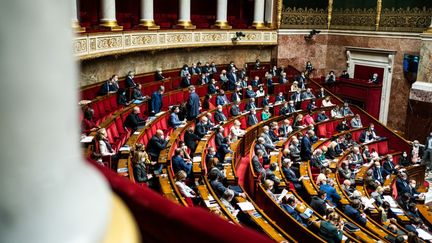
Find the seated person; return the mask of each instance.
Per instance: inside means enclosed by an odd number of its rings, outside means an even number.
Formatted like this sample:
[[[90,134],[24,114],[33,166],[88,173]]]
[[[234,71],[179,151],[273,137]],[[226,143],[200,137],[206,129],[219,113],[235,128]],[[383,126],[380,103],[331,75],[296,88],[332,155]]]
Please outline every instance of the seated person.
[[[341,189],[345,192],[348,197],[352,197],[354,190],[353,186],[352,188],[352,183],[350,179],[345,179],[343,182],[342,186],[341,184]]]
[[[164,139],[164,134],[162,130],[158,129],[156,132],[156,133],[149,141],[147,147],[147,151],[150,156],[152,161],[158,161],[161,150],[165,149],[166,145],[167,145],[170,138],[168,136],[165,138]]]
[[[206,93],[211,94],[216,94],[218,90],[218,86],[217,88],[215,79],[211,79],[211,80],[208,84],[208,92]]]
[[[225,94],[224,90],[220,89],[219,92],[219,93],[216,99],[216,105],[221,106],[222,106],[226,105],[230,103],[226,95]]]
[[[162,73],[162,69],[161,68],[157,68],[155,74],[155,80],[158,81],[162,81],[166,79],[163,75]]]
[[[184,141],[187,147],[190,149],[191,153],[194,153],[196,149],[197,145],[201,138],[195,132],[193,127],[189,127],[186,130],[185,134],[184,132]]]
[[[309,126],[313,125],[311,126],[315,125],[315,122],[312,116],[312,112],[310,110],[307,114],[306,112],[306,115],[303,117],[302,122],[305,126]]]
[[[134,152],[133,153],[132,159],[133,165],[133,171],[134,177],[136,182],[141,183],[147,183],[151,177],[152,176],[147,174],[147,170],[146,165],[151,163],[149,159],[148,155],[145,150],[145,148],[143,144],[137,144]]]
[[[127,128],[131,129],[132,132],[130,133],[134,133],[136,130],[145,126],[145,120],[144,120],[139,116],[140,112],[140,108],[137,106],[136,105],[133,109],[133,111],[129,114],[125,120],[124,125]]]
[[[181,170],[179,170],[175,175],[175,184],[178,188],[183,197],[188,198],[196,198],[197,194],[196,195],[195,191],[185,184],[185,181],[187,177],[187,173],[185,171]],[[188,206],[192,206],[194,205],[190,205]]]
[[[116,154],[116,152],[112,147],[107,138],[107,133],[105,128],[100,128],[96,133],[95,139],[99,146],[99,152],[101,156],[115,156]]]
[[[327,201],[335,205],[339,204],[339,202],[341,199],[340,195],[339,195],[334,187],[334,181],[331,179],[326,179],[328,180],[323,180],[321,181],[320,190],[325,191],[327,195]]]
[[[275,173],[275,172],[278,168],[278,164],[276,162],[272,162],[269,167],[265,172],[265,177],[263,178],[274,181],[273,182],[276,187],[280,184],[281,180],[281,179],[276,176]]]
[[[222,143],[217,149],[217,151],[215,157],[216,157],[220,160],[218,161],[225,161],[225,157],[228,153],[232,154],[233,152],[230,148],[229,143],[230,145],[230,141],[229,137],[225,137],[222,142]]]
[[[253,87],[250,85],[247,86],[246,94],[246,98],[254,98],[256,97],[256,93],[253,91]]]
[[[259,137],[255,145],[255,152],[259,150],[262,150],[263,152],[263,160],[264,164],[269,164],[267,163],[271,160],[270,159],[269,155],[267,151],[269,148],[270,150],[275,148],[273,147],[267,148],[265,143],[265,139],[263,137]]]
[[[230,189],[226,189],[223,195],[220,199],[221,202],[224,206],[229,212],[233,217],[237,218],[239,211],[234,208],[231,203],[235,195],[234,191]]]
[[[268,120],[271,116],[271,114],[268,106],[266,104],[266,107],[265,105],[261,114],[262,121],[264,121]]]
[[[243,137],[245,135],[245,131],[242,129],[241,128],[241,124],[239,120],[235,120],[233,123],[233,125],[230,129],[230,133],[231,141],[235,142],[236,141],[237,141],[239,137]]]
[[[345,101],[343,107],[341,107],[340,112],[342,116],[354,116],[354,114],[351,110],[348,103],[346,102]]]
[[[117,93],[117,103],[118,105],[129,106],[132,102],[133,101],[128,101],[127,96],[126,98],[126,93],[125,89],[120,88]]]
[[[310,101],[307,106],[307,111],[310,112],[311,112],[317,108],[316,103],[314,99],[310,99]]]
[[[349,167],[349,163],[347,161],[343,161],[341,165],[338,170],[339,174],[340,177],[345,180],[349,180],[352,181],[354,177],[354,174]]]
[[[293,129],[291,125],[290,124],[290,120],[288,119],[284,119],[283,123],[279,128],[279,132],[280,136],[285,137],[283,138],[288,138],[288,136],[292,133]]]
[[[323,98],[327,97],[327,95],[323,87],[322,87],[317,95],[318,98],[325,99]]]
[[[305,92],[301,93],[303,94],[301,95],[303,100],[311,99],[315,99],[316,98],[314,94],[312,93],[311,88],[307,88]]]
[[[336,127],[336,130],[340,133],[344,131],[346,131],[350,130],[350,129],[347,123],[346,119],[342,120]]]
[[[223,107],[220,105],[218,105],[217,108],[217,110],[214,115],[214,119],[216,123],[222,123],[228,120],[227,119],[227,118],[223,112]]]
[[[298,114],[294,121],[293,126],[294,130],[299,130],[305,128],[306,126],[303,122],[303,116],[302,114]]]
[[[119,88],[118,81],[118,76],[116,75],[112,75],[112,77],[106,81],[104,83],[101,88],[99,95],[105,95],[112,92],[117,92]]]
[[[366,215],[361,211],[363,211],[362,206],[362,202],[358,199],[354,199],[353,201],[352,199],[351,205],[346,205],[344,209],[344,214],[348,217],[352,219],[358,224],[362,226],[365,226],[367,222]]]
[[[341,118],[342,116],[340,112],[340,110],[338,106],[336,105],[331,111],[331,117],[334,118]]]
[[[248,111],[253,110],[251,109],[255,109],[257,108],[255,104],[255,100],[254,98],[250,98],[248,102],[245,106],[245,110]]]
[[[325,100],[322,100],[322,107],[329,107],[335,105],[331,102],[330,97],[331,96],[327,96],[323,99]]]
[[[99,128],[93,120],[94,112],[95,111],[91,108],[87,108],[84,113],[84,115],[83,119],[81,123],[81,129],[82,133],[84,133],[88,135],[91,132],[95,131]]]
[[[320,122],[329,120],[328,116],[327,116],[325,111],[323,109],[322,112],[321,110],[317,116],[317,122]]]
[[[412,165],[411,160],[410,160],[406,151],[405,150],[402,154],[402,155],[399,159],[398,164],[404,167]]]
[[[378,74],[377,73],[373,73],[371,77],[368,82],[369,83],[378,84],[379,82],[378,78]]]
[[[327,209],[327,204],[325,200],[327,196],[325,191],[319,190],[317,195],[312,196],[312,199],[310,205],[313,210],[318,214],[325,217]]]
[[[185,77],[183,77],[180,84],[182,88],[188,88],[191,84],[191,76],[188,72]]]
[[[258,90],[256,92],[256,96],[254,97],[264,97],[265,96],[265,92],[263,86],[260,86]]]
[[[325,83],[328,84],[332,84],[336,82],[336,77],[334,73],[334,71],[330,71],[328,75],[326,76]]]
[[[345,70],[343,70],[340,77],[342,78],[349,79],[349,75],[347,71]]]
[[[231,106],[230,111],[230,115],[232,116],[236,116],[240,114],[241,113],[239,105],[239,102],[233,102],[235,103]]]
[[[256,111],[255,109],[251,109],[249,115],[247,117],[247,124],[248,126],[252,126],[258,124],[258,119],[256,115]]]
[[[209,177],[210,184],[215,192],[218,196],[219,197],[223,196],[223,195],[228,188],[221,182],[222,179],[217,171],[211,171],[208,175],[208,179]],[[234,196],[240,196],[244,198],[246,198],[246,194],[244,193],[240,193],[235,190],[233,190],[234,194]]]
[[[363,127],[360,116],[361,115],[357,114],[351,119],[351,126],[354,130],[355,129]]]
[[[327,220],[321,221],[319,229],[319,235],[327,242],[338,243],[342,242],[344,225],[340,218],[340,217],[337,213],[333,212],[328,215]]]
[[[137,84],[133,89],[132,94],[132,99],[137,100],[142,100],[146,99],[146,97],[142,95],[142,93],[141,88],[142,88],[141,84]]]
[[[274,182],[272,180],[266,179],[263,184],[263,186],[266,192],[269,196],[271,198],[276,202],[279,204],[281,202],[277,199],[279,198],[273,193],[274,188],[273,190]]]
[[[303,221],[303,220],[300,215],[295,208],[296,208],[296,199],[292,196],[286,196],[282,198],[282,200],[281,207],[293,217],[294,219],[305,227],[307,227],[307,226]]]
[[[301,161],[301,153],[299,140],[297,138],[293,138],[291,142],[289,147],[291,158],[294,162],[298,162]]]
[[[196,123],[195,129],[195,133],[198,137],[203,138],[208,132],[208,118],[206,116],[202,116],[197,124]]]
[[[292,168],[292,166],[293,162],[289,159],[284,159],[282,163],[282,171],[286,179],[291,182],[296,190],[302,190],[303,186],[302,185],[302,181],[303,177],[297,177],[296,173]]]
[[[251,82],[251,86],[253,87],[257,87],[261,85],[262,85],[260,81],[259,76],[255,76],[253,80]]]
[[[275,103],[280,103],[285,101],[285,97],[282,92],[279,92],[277,96],[275,98]]]
[[[372,192],[370,196],[371,196],[371,199],[374,199],[377,206],[380,207],[381,207],[384,201],[384,196],[383,198],[384,191],[384,187],[380,186],[379,186],[377,187],[376,187],[375,191]]]
[[[383,169],[385,176],[393,174],[397,174],[398,173],[399,165],[395,165],[393,161],[393,156],[390,154],[389,153],[386,157],[385,161],[383,163]]]
[[[373,178],[377,184],[382,185],[383,185],[385,179],[385,175],[383,170],[379,161],[377,161],[374,163],[373,174]]]
[[[311,166],[321,169],[329,166],[329,161],[323,156],[322,151],[322,150],[318,148],[317,150],[316,148],[312,155],[310,160]]]
[[[258,149],[255,151],[255,155],[252,156],[252,166],[255,174],[260,175],[260,174],[265,175],[266,172],[262,164],[263,164],[263,158],[264,152],[262,149]],[[266,176],[262,177],[265,178],[265,177]]]
[[[186,122],[184,121],[180,121],[179,117],[178,116],[178,112],[179,114],[180,110],[178,106],[173,106],[171,109],[171,113],[170,115],[169,122],[168,122],[171,127],[175,129],[181,125],[186,124]]]

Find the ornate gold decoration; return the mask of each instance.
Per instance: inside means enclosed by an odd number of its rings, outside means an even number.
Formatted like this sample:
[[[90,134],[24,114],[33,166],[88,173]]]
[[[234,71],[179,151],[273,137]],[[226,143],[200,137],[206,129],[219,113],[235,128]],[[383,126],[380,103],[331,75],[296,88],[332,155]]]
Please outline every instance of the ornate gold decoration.
[[[112,31],[122,31],[123,29],[123,27],[118,25],[116,20],[101,20],[100,26],[108,28]]]
[[[122,37],[120,36],[113,36],[111,37],[105,37],[97,38],[97,49],[111,49],[118,48],[122,47]]]
[[[216,21],[214,25],[213,26],[214,28],[223,29],[232,29],[232,26],[229,25],[227,21]]]
[[[151,44],[156,44],[157,42],[157,35],[153,34],[151,35],[133,35],[131,38],[132,47],[133,46],[139,46]]]
[[[282,13],[281,28],[311,28],[322,29],[327,27],[327,21],[328,13],[325,9],[299,8],[291,8],[289,7],[284,9]]]
[[[156,25],[154,21],[155,20],[142,20],[144,19],[140,20],[140,26],[146,29],[151,30],[156,30],[160,29],[160,26]]]
[[[376,19],[376,9],[372,8],[368,9],[357,9],[351,8],[353,9],[334,9],[332,16],[332,24],[331,22],[332,29],[340,29],[361,30],[374,30]]]
[[[380,23],[379,30],[384,31],[412,32],[422,32],[426,30],[430,26],[431,22],[431,18],[432,8],[422,7],[424,8],[397,8],[399,9],[392,8],[390,9],[386,8],[382,10],[381,19]]]
[[[201,41],[205,42],[214,41],[226,41],[227,39],[227,34],[225,33],[202,33],[201,36]]]
[[[281,24],[282,17],[283,1],[284,0],[278,0],[277,7],[277,28],[280,28]]]
[[[253,28],[258,29],[267,29],[267,26],[262,22],[256,22],[254,21],[252,25]]]
[[[327,25],[327,29],[330,29],[331,22],[332,18],[333,6],[333,0],[328,0],[328,12]]]
[[[76,39],[74,42],[74,47],[73,49],[75,54],[83,53],[87,52],[87,40],[85,39]]]
[[[189,20],[190,21],[184,21],[180,20],[176,23],[178,24],[174,26],[175,28],[184,29],[196,29],[196,26],[192,24],[193,23]]]
[[[165,40],[169,43],[179,43],[192,42],[192,33],[178,33],[174,34],[167,34],[167,39]]]
[[[381,14],[382,8],[382,0],[377,0],[377,12],[376,19],[375,30],[378,31],[380,23]]]
[[[81,27],[79,22],[77,21],[72,21],[72,26],[73,30],[77,33],[82,33],[86,31],[86,28],[85,27]]]

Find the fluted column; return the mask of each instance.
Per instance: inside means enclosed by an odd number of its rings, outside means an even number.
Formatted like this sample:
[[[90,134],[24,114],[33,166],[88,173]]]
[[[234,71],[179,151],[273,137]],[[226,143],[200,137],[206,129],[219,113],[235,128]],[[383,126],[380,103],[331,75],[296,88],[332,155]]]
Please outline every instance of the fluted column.
[[[254,18],[252,26],[257,29],[260,29],[265,28],[264,19],[265,1],[266,0],[255,0],[254,5]]]
[[[115,4],[116,4],[115,0],[103,0],[101,1],[102,7],[102,18],[100,21],[100,25],[104,27],[110,28],[113,31],[119,31],[123,30],[122,26],[117,25],[116,14],[116,8]]]
[[[217,3],[217,8],[216,21],[214,27],[222,29],[232,29],[232,26],[229,25],[227,19],[228,1],[229,0],[218,0]]]
[[[273,21],[273,12],[274,0],[265,0],[265,23],[267,27],[272,27]]]
[[[160,29],[160,27],[155,24],[154,19],[154,15],[153,0],[141,0],[141,13],[140,26],[141,26],[147,29]]]
[[[180,0],[179,3],[179,16],[177,25],[174,27],[178,28],[191,29],[195,29],[196,27],[197,26],[193,25],[190,18],[191,2],[190,0]]]
[[[72,23],[72,28],[77,32],[82,33],[80,32],[85,32],[85,28],[80,26],[79,19],[78,20],[77,1],[79,0],[73,0],[71,1],[72,7],[72,13],[71,17]]]
[[[101,242],[111,218],[112,196],[107,183],[96,170],[83,161],[79,140],[79,127],[77,91],[78,78],[77,65],[71,49],[73,36],[70,26],[71,1],[47,0],[30,1],[26,0],[0,1],[0,33],[8,33],[1,36],[0,54],[0,72],[5,80],[15,80],[4,89],[0,89],[0,111],[2,115],[0,129],[0,190],[2,194],[0,202],[0,242],[42,242],[46,243],[69,242]],[[9,105],[12,100],[14,105]]]

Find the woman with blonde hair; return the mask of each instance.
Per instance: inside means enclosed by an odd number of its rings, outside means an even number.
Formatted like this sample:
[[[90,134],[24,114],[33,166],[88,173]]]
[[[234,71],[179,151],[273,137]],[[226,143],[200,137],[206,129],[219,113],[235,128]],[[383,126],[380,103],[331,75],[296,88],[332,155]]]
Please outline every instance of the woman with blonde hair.
[[[291,86],[290,90],[291,92],[295,92],[299,90],[300,90],[298,86],[298,81],[294,81],[292,85]]]
[[[298,114],[293,124],[293,128],[296,130],[302,129],[306,127],[303,123],[303,116],[302,114]]]
[[[185,184],[185,181],[187,177],[186,171],[180,170],[175,174],[175,180],[176,180],[175,184],[179,189],[181,193],[186,199],[186,200],[190,205],[188,206],[193,206],[192,198],[196,198],[197,195],[196,195],[195,191]]]
[[[151,163],[151,162],[143,144],[137,144],[133,153],[132,159],[133,165],[133,172],[135,180],[140,183],[144,183],[148,181],[149,177],[147,173],[147,169],[146,165]]]
[[[230,137],[232,142],[234,142],[238,140],[238,137],[243,137],[245,133],[245,131],[240,128],[241,124],[239,120],[236,119],[234,122],[234,124],[230,129]]]
[[[112,156],[116,154],[116,153],[109,142],[107,138],[107,133],[105,128],[102,128],[98,130],[96,134],[96,139],[99,146],[99,153],[103,156]]]
[[[330,96],[326,96],[324,100],[322,100],[322,107],[327,107],[335,105],[331,102],[331,98]]]

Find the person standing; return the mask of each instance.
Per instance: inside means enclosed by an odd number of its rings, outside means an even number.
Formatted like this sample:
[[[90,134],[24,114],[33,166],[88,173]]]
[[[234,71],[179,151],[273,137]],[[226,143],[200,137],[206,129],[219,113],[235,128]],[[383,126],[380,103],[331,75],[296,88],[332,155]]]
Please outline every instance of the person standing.
[[[430,132],[430,134],[427,138],[425,144],[425,149],[423,157],[424,162],[427,166],[430,171],[432,168],[432,132]]]
[[[162,108],[163,104],[162,103],[162,96],[164,92],[165,89],[164,86],[160,86],[158,90],[153,93],[151,97],[151,114],[154,115],[160,112]]]
[[[186,105],[187,109],[187,118],[189,121],[193,120],[199,115],[200,105],[200,100],[198,94],[196,94],[194,86],[189,86],[189,91],[190,95]]]

